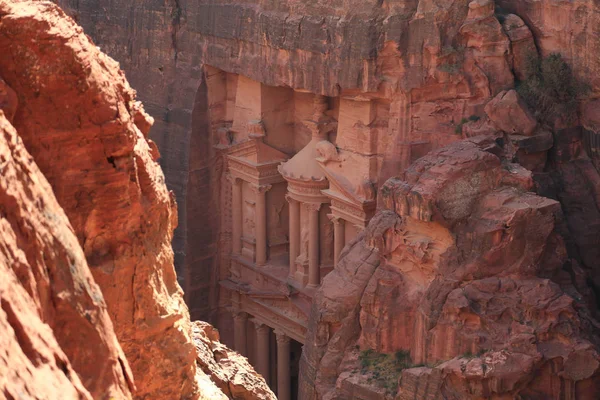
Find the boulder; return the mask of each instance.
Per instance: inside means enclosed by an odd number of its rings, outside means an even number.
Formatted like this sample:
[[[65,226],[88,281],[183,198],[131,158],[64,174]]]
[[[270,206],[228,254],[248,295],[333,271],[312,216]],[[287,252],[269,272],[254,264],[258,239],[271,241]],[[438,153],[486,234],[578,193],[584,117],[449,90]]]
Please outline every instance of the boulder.
[[[501,92],[488,103],[485,108],[486,113],[496,128],[510,134],[519,134],[529,136],[532,134],[537,126],[537,122],[535,118],[524,101],[515,90],[510,90]]]

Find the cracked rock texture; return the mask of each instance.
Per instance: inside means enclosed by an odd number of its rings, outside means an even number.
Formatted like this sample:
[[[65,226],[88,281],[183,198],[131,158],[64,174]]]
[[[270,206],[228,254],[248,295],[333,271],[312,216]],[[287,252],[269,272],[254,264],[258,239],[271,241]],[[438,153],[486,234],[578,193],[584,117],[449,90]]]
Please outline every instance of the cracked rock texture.
[[[275,396],[265,383],[262,377],[258,375],[245,357],[227,347],[221,343],[218,331],[206,322],[197,321],[193,323],[193,341],[197,351],[197,363],[199,370],[204,372],[216,385],[221,392],[216,391],[213,396],[206,399],[234,399],[251,400],[255,399],[276,400]]]
[[[285,86],[331,96],[361,94],[390,101],[390,142],[405,146],[389,146],[381,183],[422,155],[458,139],[455,130],[462,119],[472,115],[481,116],[486,103],[500,92],[514,87],[515,78],[521,79],[525,76],[528,58],[559,52],[570,62],[577,76],[590,85],[592,93],[583,113],[585,127],[599,126],[598,105],[593,99],[600,95],[600,39],[600,9],[595,0],[512,0],[457,2],[426,0],[342,1],[324,2],[289,0],[273,2],[258,0],[239,2],[217,0],[173,1],[144,0],[136,3],[118,0],[105,4],[92,0],[57,0],[86,30],[103,50],[119,61],[156,122],[150,135],[161,150],[161,162],[169,187],[175,191],[179,205],[179,226],[174,236],[175,265],[193,317],[216,320],[218,309],[217,273],[222,255],[219,251],[228,234],[220,228],[220,215],[204,205],[221,205],[217,187],[222,167],[210,147],[210,127],[198,109],[205,106],[200,92],[204,77],[203,64],[231,73],[239,74],[268,85]]]
[[[210,394],[220,392],[209,376],[196,367],[197,351],[192,340],[192,326],[175,273],[170,242],[177,222],[175,200],[165,186],[156,147],[146,136],[152,123],[115,61],[102,53],[64,12],[51,2],[0,0],[0,230],[3,239],[0,248],[0,399],[30,398],[169,399],[215,398]],[[244,393],[244,383],[252,382],[251,392],[262,388],[264,399],[271,395],[263,380],[250,369],[241,375],[249,380],[231,378],[237,393]],[[222,371],[238,368],[232,361]]]
[[[4,113],[0,110],[0,157],[2,172],[0,189],[0,294],[0,399],[30,398],[35,399],[131,398],[132,375],[113,329],[101,291],[94,281],[83,253],[67,217],[58,203],[48,182],[37,166]]]
[[[301,398],[471,398],[593,398],[598,391],[597,295],[600,291],[600,99],[600,8],[596,0],[482,0],[455,2],[432,0],[335,1],[325,2],[291,0],[230,2],[225,0],[112,2],[107,6],[92,0],[58,0],[87,30],[101,48],[118,59],[157,122],[150,135],[160,146],[167,181],[179,200],[179,228],[175,236],[176,265],[193,315],[214,320],[218,312],[218,273],[228,233],[220,227],[218,182],[225,168],[212,149],[214,134],[204,94],[211,71],[220,70],[273,86],[284,86],[334,97],[343,96],[380,101],[387,105],[382,140],[389,144],[378,183],[380,211],[364,234],[344,250],[341,262],[326,279],[314,302],[302,364]],[[514,89],[526,75],[529,60],[559,52],[589,89],[570,123],[559,117],[542,124]],[[360,374],[354,376],[359,349],[384,352],[410,349],[414,367],[402,371],[398,393],[386,394]]]
[[[400,373],[398,391],[386,393],[388,398],[409,399],[559,398],[594,399],[600,388],[599,325],[583,302],[581,294],[563,266],[567,261],[567,251],[554,223],[562,217],[559,202],[533,194],[531,172],[517,165],[504,162],[494,154],[501,152],[494,140],[476,138],[454,144],[431,153],[414,163],[401,178],[391,178],[380,190],[380,210],[370,223],[363,237],[345,249],[338,267],[326,277],[314,301],[302,366],[301,398],[354,398],[365,392],[371,398],[384,398],[376,378],[359,373],[358,349],[389,353],[409,351],[412,364]]]

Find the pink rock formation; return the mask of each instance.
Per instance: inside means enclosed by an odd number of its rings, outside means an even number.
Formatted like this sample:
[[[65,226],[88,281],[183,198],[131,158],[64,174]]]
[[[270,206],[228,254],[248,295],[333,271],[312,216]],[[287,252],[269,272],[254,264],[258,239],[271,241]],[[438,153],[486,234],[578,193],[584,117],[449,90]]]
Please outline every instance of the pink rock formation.
[[[258,375],[245,357],[221,344],[218,331],[209,324],[204,322],[196,321],[193,325],[193,340],[197,350],[197,363],[200,369],[208,375],[221,392],[209,398],[255,400],[253,399],[276,400],[274,395],[265,384],[264,379]]]
[[[51,184],[59,202],[69,217],[96,281],[102,289],[120,342],[131,365],[138,389],[137,398],[160,397],[188,398],[194,395],[195,354],[190,335],[189,317],[172,266],[171,233],[176,221],[174,211],[175,204],[166,189],[160,168],[152,159],[148,142],[135,123],[141,109],[134,107],[134,96],[116,62],[101,53],[72,21],[50,2],[4,2],[1,9],[0,52],[11,55],[0,59],[0,70],[5,80],[19,95],[19,104],[14,123],[24,143]],[[47,41],[43,48],[36,43],[41,40]]]
[[[232,265],[233,207],[233,189],[224,176],[231,171],[227,154],[243,144],[259,118],[265,142],[294,159],[317,124],[328,139],[313,146],[328,180],[339,183],[335,190],[353,193],[360,200],[373,201],[375,190],[390,177],[406,171],[402,181],[394,179],[379,192],[380,211],[367,230],[342,252],[342,258],[317,296],[310,319],[301,382],[303,396],[382,398],[387,394],[360,374],[353,374],[359,354],[354,345],[386,352],[410,349],[413,362],[427,365],[403,370],[399,398],[590,397],[597,391],[596,321],[586,314],[596,313],[600,227],[598,105],[598,5],[593,0],[478,0],[466,2],[415,0],[320,2],[294,1],[199,2],[162,4],[149,0],[134,5],[118,0],[99,17],[97,1],[66,1],[101,45],[119,59],[151,105],[159,123],[153,134],[162,147],[168,179],[185,205],[176,247],[180,252],[186,294],[195,314],[216,319],[226,341],[234,339],[230,312],[240,295],[271,296],[286,314],[294,300],[291,288],[257,268],[249,278]],[[592,87],[583,100],[579,121],[542,124],[534,118],[540,112],[525,105],[515,90],[516,82],[526,77],[531,59],[560,52],[580,79]],[[243,228],[246,250],[253,248],[254,199],[242,193],[248,226]],[[452,146],[417,161],[422,155],[464,138],[469,142]],[[317,114],[305,111],[313,106],[311,99],[320,99],[326,110]],[[304,305],[289,314],[305,328]],[[307,229],[302,229],[300,242],[306,244]],[[121,17],[126,8],[132,17]],[[235,285],[221,284],[231,278]]]
[[[599,28],[600,10],[596,2],[592,0],[577,0],[573,1],[565,0],[498,0],[497,5],[517,15],[524,20],[534,34],[537,46],[542,56],[547,56],[553,53],[560,53],[567,59],[577,75],[583,81],[588,83],[597,95],[600,90],[600,60],[592,55],[600,52]]]
[[[504,30],[509,38],[511,43],[512,63],[514,75],[519,80],[527,79],[528,70],[532,62],[538,58],[538,54],[533,35],[529,28],[519,16],[513,14],[509,14],[504,17],[502,25]]]
[[[49,184],[25,148],[19,136],[0,109],[0,159],[2,163],[2,176],[0,182],[0,233],[2,240],[0,247],[0,355],[0,398],[53,398],[58,399],[131,398],[130,392],[133,388],[131,372],[115,335],[101,291],[95,283],[68,219],[56,200]]]
[[[579,301],[581,297],[570,281],[552,282],[566,260],[566,250],[555,230],[555,220],[561,213],[559,203],[528,192],[532,187],[531,173],[518,165],[502,163],[498,157],[480,148],[494,149],[494,141],[478,139],[477,143],[468,141],[455,144],[431,153],[413,164],[401,179],[390,179],[380,191],[382,208],[371,222],[363,239],[346,249],[339,265],[325,280],[315,300],[303,367],[308,377],[314,378],[315,387],[303,386],[302,398],[350,396],[357,387],[377,389],[377,383],[343,374],[356,368],[354,345],[380,352],[410,351],[412,363],[428,366],[414,371],[409,368],[401,373],[398,398],[418,398],[422,385],[428,383],[429,395],[447,398],[514,398],[518,396],[567,397],[592,400],[600,385],[599,337],[594,333],[597,323]],[[575,360],[586,360],[584,367]]]
[[[523,99],[519,96],[515,90],[510,90],[501,92],[486,105],[485,111],[490,119],[497,129],[509,133],[530,136],[537,126],[537,121],[531,113]]]
[[[99,51],[79,27],[54,4],[45,1],[0,1],[0,157],[3,169],[0,184],[0,230],[4,239],[0,251],[0,325],[3,333],[0,339],[0,398],[107,398],[172,399],[213,398],[215,393],[223,395],[208,375],[196,368],[197,351],[192,340],[192,328],[180,288],[176,280],[170,243],[176,222],[174,197],[167,191],[157,159],[157,147],[145,137],[152,122],[136,99],[117,63]],[[274,398],[264,381],[237,355],[227,365],[221,365],[221,373],[246,379],[232,378],[232,393],[247,398]],[[210,345],[224,352],[230,351],[213,341]],[[3,113],[13,118],[14,130]]]

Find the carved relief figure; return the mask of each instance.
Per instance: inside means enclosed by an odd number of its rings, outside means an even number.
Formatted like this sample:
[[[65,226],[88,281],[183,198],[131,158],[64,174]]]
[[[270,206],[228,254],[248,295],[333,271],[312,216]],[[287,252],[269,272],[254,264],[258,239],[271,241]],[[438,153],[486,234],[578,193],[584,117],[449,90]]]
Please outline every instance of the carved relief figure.
[[[329,220],[324,224],[321,242],[321,263],[327,264],[333,261],[333,257],[334,235],[334,229],[333,224]]]
[[[282,203],[277,203],[272,206],[269,211],[269,226],[270,236],[273,238],[281,237],[286,235],[281,218],[281,214],[286,203],[280,202]]]
[[[306,219],[303,219],[301,223],[300,247],[300,254],[299,258],[301,263],[307,263],[309,255],[308,251],[309,241],[309,227]]]
[[[255,215],[254,204],[246,201],[245,203],[244,218],[244,233],[253,237],[255,237]]]

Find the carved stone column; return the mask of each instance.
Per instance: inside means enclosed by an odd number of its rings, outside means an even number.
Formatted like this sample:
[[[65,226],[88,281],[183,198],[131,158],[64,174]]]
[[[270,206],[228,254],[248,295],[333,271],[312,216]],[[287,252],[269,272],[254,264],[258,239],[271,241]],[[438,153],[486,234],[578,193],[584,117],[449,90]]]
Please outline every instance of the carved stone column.
[[[286,198],[289,203],[289,261],[290,265],[289,276],[294,277],[296,270],[296,260],[299,255],[300,247],[300,203],[296,200],[287,195]]]
[[[263,376],[267,384],[269,384],[269,336],[270,328],[266,325],[259,322],[255,322],[256,336],[256,371]]]
[[[241,254],[242,244],[242,223],[243,225],[242,216],[242,185],[243,181],[239,178],[234,177],[230,175],[229,179],[232,184],[232,246],[233,254],[237,255]]]
[[[256,194],[255,222],[256,230],[256,254],[255,256],[257,265],[265,265],[267,260],[267,222],[266,199],[266,192],[271,189],[272,185],[263,185],[259,186],[254,186],[253,189]]]
[[[290,400],[291,396],[290,389],[290,338],[282,332],[275,331],[277,343],[277,396],[278,400]]]
[[[320,273],[319,250],[320,245],[319,238],[319,212],[321,205],[320,203],[307,203],[306,205],[309,212],[309,250],[308,287],[317,287],[320,283]]]
[[[345,220],[330,213],[328,216],[333,224],[334,226],[334,266],[337,266],[341,252],[345,245]]]
[[[244,312],[236,312],[233,317],[234,321],[234,345],[236,351],[244,356],[247,356],[247,334],[246,330],[247,324],[248,314]]]

